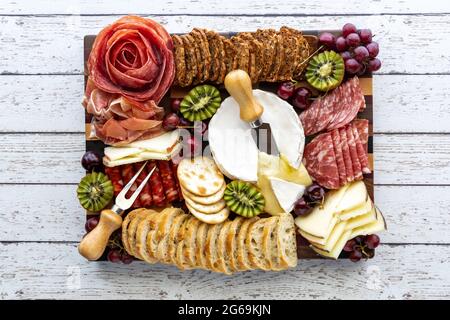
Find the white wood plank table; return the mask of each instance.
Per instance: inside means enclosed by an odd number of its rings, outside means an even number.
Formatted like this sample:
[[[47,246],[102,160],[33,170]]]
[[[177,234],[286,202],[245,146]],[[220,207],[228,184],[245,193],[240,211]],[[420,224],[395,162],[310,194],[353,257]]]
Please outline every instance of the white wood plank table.
[[[260,0],[251,4],[240,0],[176,1],[126,1],[87,0],[58,2],[47,0],[0,0],[0,9],[0,189],[0,298],[5,299],[68,298],[77,299],[188,299],[234,299],[245,298],[268,299],[382,299],[450,299],[450,1],[396,1],[382,0],[370,2],[341,0],[285,1]],[[86,262],[77,253],[76,246],[84,231],[84,215],[75,198],[76,185],[83,174],[79,161],[84,151],[83,109],[80,104],[83,91],[83,35],[96,33],[108,23],[127,13],[141,14],[159,21],[171,32],[186,32],[197,25],[222,31],[238,31],[286,25],[306,30],[339,28],[347,22],[372,29],[381,49],[382,70],[374,75],[374,135],[376,201],[388,219],[389,231],[381,235],[383,243],[373,260],[356,264],[346,261],[312,260],[300,262],[297,269],[281,273],[250,272],[229,277],[202,271],[180,272],[174,267],[136,263],[125,265]]]

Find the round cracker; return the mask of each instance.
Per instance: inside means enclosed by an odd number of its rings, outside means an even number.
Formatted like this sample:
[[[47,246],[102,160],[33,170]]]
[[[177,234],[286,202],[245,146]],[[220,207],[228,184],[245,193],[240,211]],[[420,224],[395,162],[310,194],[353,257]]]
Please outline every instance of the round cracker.
[[[199,196],[209,196],[215,194],[223,187],[224,179],[223,175],[215,163],[211,158],[199,156],[192,159],[184,159],[178,164],[177,175],[181,185],[187,190],[192,193]]]
[[[230,211],[227,206],[220,211],[216,213],[212,214],[206,214],[194,209],[187,203],[186,204],[186,205],[190,212],[199,220],[208,224],[218,224],[224,222],[228,217],[230,213]]]
[[[223,209],[226,205],[225,201],[222,199],[215,203],[214,203],[207,205],[199,204],[188,198],[185,198],[185,201],[189,206],[198,211],[205,214],[213,214],[217,213]]]
[[[221,189],[216,193],[209,196],[204,196],[204,197],[196,195],[190,192],[181,186],[181,190],[184,197],[184,198],[188,198],[193,201],[199,204],[205,205],[209,205],[215,203],[219,201],[223,198],[226,187],[225,181]]]

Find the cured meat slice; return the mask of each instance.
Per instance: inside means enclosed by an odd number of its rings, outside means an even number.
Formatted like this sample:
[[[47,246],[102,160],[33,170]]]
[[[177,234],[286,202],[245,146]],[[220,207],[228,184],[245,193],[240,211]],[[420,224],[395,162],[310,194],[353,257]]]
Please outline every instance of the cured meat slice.
[[[370,168],[369,167],[368,155],[366,151],[365,151],[357,129],[352,123],[348,125],[352,128],[353,132],[353,135],[355,139],[356,143],[357,152],[361,166],[363,174],[370,174],[371,172]]]
[[[125,185],[131,180],[136,172],[134,171],[133,166],[134,165],[129,164],[121,166],[122,172],[122,179]],[[135,181],[129,190],[126,195],[126,199],[127,198],[131,197],[134,192],[137,188],[137,184],[136,181]],[[141,207],[141,205],[139,197],[137,197],[132,206],[132,208],[137,208]]]
[[[166,200],[162,179],[160,173],[160,172],[157,166],[156,161],[151,161],[149,164],[149,169],[148,167],[149,172],[153,167],[157,167],[156,168],[149,180],[151,191],[152,191],[153,203],[156,206],[165,206],[166,202]]]
[[[122,95],[133,100],[142,101],[154,100],[157,104],[167,91],[174,80],[175,72],[175,64],[172,50],[173,46],[172,39],[165,29],[153,20],[135,16],[126,16],[102,29],[95,39],[87,64],[90,78],[98,88],[106,92]]]
[[[340,139],[342,150],[345,165],[347,181],[350,182],[354,181],[354,177],[352,161],[350,151],[347,140],[346,130],[343,128],[341,128],[337,131],[339,131]]]
[[[172,172],[169,162],[170,161],[158,161],[157,163],[158,167],[161,177],[166,199],[169,203],[174,201],[177,200],[178,196],[178,192],[177,188]]]
[[[123,187],[123,182],[121,172],[119,167],[105,167],[105,172],[107,176],[108,176],[112,183],[114,191],[114,195],[116,198],[121,191],[122,191]]]
[[[363,93],[359,83],[359,80],[357,76],[347,81],[325,96],[316,99],[307,110],[300,114],[300,118],[306,135],[311,135],[319,132],[323,130],[330,130],[339,128],[344,126],[352,121],[360,110],[364,110],[365,106],[365,102]]]
[[[314,138],[305,148],[304,157],[306,169],[316,182],[328,189],[338,189],[340,185],[338,170],[331,134],[325,133]]]
[[[347,182],[346,168],[345,165],[342,149],[342,145],[340,139],[340,135],[337,129],[330,132],[333,142],[334,150],[336,157],[337,169],[338,167],[339,181],[341,186],[346,184]]]
[[[350,125],[342,129],[345,130],[347,137],[347,142],[350,152],[353,169],[354,176],[354,180],[360,180],[363,178],[361,164],[359,160],[358,153],[357,154],[356,142]]]
[[[366,119],[356,119],[353,121],[353,125],[357,128],[361,142],[362,142],[365,152],[368,153],[368,149],[369,129],[369,121]]]
[[[146,207],[147,208],[151,206],[152,204],[152,198],[151,191],[149,183],[145,184],[139,196],[140,203],[142,207]],[[136,185],[138,186],[143,182],[146,177],[148,173],[147,168],[144,168],[136,180]],[[136,173],[140,169],[143,164],[142,161],[141,163],[137,163],[133,164],[133,168]]]

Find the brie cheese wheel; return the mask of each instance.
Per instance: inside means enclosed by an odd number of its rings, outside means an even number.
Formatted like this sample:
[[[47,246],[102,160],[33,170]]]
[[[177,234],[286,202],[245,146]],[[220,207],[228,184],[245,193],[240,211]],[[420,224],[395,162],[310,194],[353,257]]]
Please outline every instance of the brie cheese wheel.
[[[293,208],[296,201],[303,196],[305,190],[305,186],[298,184],[290,182],[277,178],[273,177],[269,177],[272,189],[282,209],[287,213],[292,212]]]
[[[210,121],[208,132],[208,139],[211,152],[218,166],[225,175],[231,179],[238,179],[251,182],[257,182],[258,160],[258,148],[252,136],[252,129],[248,123],[240,119],[240,109],[238,103],[231,97],[227,97]],[[272,93],[259,90],[253,90],[254,98],[262,105],[264,111],[261,117],[262,122],[270,124],[272,136],[282,157],[294,168],[299,168],[302,158],[305,139],[302,125],[296,112],[290,104]]]

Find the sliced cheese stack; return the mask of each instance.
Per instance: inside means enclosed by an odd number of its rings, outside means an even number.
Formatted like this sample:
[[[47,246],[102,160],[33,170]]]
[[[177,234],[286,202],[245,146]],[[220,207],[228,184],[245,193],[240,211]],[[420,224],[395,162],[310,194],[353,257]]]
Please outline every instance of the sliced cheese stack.
[[[218,224],[213,225],[204,223],[191,215],[185,214],[180,208],[167,208],[160,212],[144,209],[137,209],[129,213],[122,224],[122,241],[127,252],[132,256],[150,263],[158,262],[176,265],[180,270],[191,269],[204,269],[227,274],[231,274],[235,272],[258,269],[267,270],[283,270],[297,265],[297,254],[294,219],[290,214],[261,219],[257,217],[250,219],[240,217]]]
[[[228,218],[230,212],[223,198],[226,186],[223,175],[212,159],[200,156],[193,159],[183,159],[178,166],[177,175],[180,182],[181,189],[185,202],[187,208],[194,216],[203,222],[210,224],[214,224],[221,223]]]
[[[299,233],[310,242],[313,250],[323,256],[337,259],[344,247],[347,241],[357,236],[372,234],[386,229],[384,218],[380,212],[375,207],[372,202],[362,181],[358,181],[344,186],[339,189],[328,192],[325,198],[323,205],[315,207],[311,213],[305,216],[295,218],[295,223],[299,229]]]
[[[174,130],[150,139],[136,141],[124,146],[116,147],[109,146],[104,149],[105,156],[103,160],[104,165],[108,167],[113,167],[121,165],[139,162],[147,160],[170,160],[175,155],[179,153],[181,149],[180,136],[179,130]]]

